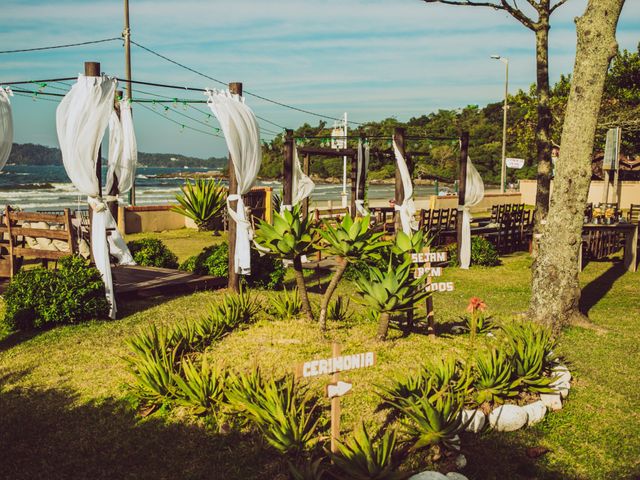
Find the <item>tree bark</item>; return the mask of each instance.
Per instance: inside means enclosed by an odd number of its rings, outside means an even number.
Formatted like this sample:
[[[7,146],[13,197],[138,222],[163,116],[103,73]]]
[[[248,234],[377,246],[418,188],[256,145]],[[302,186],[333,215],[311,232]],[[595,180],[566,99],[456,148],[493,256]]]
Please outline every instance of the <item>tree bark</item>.
[[[379,322],[378,326],[377,335],[377,339],[382,341],[386,340],[387,335],[390,321],[390,312],[380,312]]]
[[[578,261],[582,237],[583,218],[591,176],[591,160],[597,121],[606,74],[611,60],[615,56],[617,49],[615,30],[624,0],[590,0],[583,16],[577,19],[577,49],[572,81],[561,138],[561,160],[557,162],[554,190],[546,225],[542,232],[538,255],[533,264],[532,293],[530,307],[532,318],[541,323],[551,326],[556,332],[573,321],[584,318],[579,310],[580,290],[578,279],[579,268]]]
[[[338,258],[338,265],[336,271],[329,284],[322,299],[320,315],[319,320],[320,326],[323,331],[326,330],[327,316],[328,305],[335,290],[347,267],[348,263],[344,258]]]
[[[312,321],[314,320],[306,287],[302,265],[300,256],[296,256],[293,261],[294,273],[296,281],[298,292],[300,296],[303,311],[308,320]]]
[[[535,30],[536,46],[536,91],[538,99],[537,110],[537,120],[535,136],[536,141],[537,173],[536,208],[535,212],[532,252],[534,258],[537,253],[538,242],[544,229],[549,208],[551,177],[552,173],[550,127],[552,118],[550,107],[550,91],[548,66],[549,62],[548,55],[549,22],[548,3],[547,10],[542,10]]]

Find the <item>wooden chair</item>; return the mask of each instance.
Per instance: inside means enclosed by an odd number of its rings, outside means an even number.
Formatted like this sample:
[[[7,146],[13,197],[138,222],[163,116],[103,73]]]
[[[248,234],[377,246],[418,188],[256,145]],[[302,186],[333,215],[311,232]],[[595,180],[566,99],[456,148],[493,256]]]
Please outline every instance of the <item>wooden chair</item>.
[[[630,209],[627,215],[627,220],[631,223],[636,223],[640,224],[640,204],[630,204]]]
[[[0,227],[0,231],[6,239],[6,255],[3,259],[7,267],[0,269],[0,275],[13,277],[19,268],[22,261],[25,257],[42,260],[45,267],[50,260],[56,261],[66,256],[77,253],[77,244],[71,219],[70,209],[65,209],[62,215],[15,211],[7,205],[3,218],[3,226]],[[59,229],[50,229],[51,224],[59,225]],[[62,242],[62,245],[57,245],[53,242]]]

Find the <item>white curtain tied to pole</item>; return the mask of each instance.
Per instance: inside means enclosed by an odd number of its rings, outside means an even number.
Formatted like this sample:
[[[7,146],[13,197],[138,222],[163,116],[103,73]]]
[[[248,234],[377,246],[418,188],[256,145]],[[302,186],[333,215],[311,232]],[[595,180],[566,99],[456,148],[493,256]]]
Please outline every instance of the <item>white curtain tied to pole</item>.
[[[457,209],[462,210],[462,237],[460,249],[460,265],[462,269],[468,269],[470,264],[471,256],[471,230],[470,226],[471,220],[470,208],[480,203],[484,196],[484,185],[480,175],[468,156],[467,163],[467,173],[465,187],[465,204]]]
[[[244,104],[244,98],[226,91],[208,90],[204,93],[208,100],[208,106],[219,121],[231,156],[238,184],[238,194],[228,195],[227,202],[228,212],[232,220],[236,222],[236,238],[234,262],[236,273],[246,275],[251,274],[250,255],[250,245],[253,235],[250,222],[247,217],[242,196],[249,192],[255,181],[261,164],[261,149],[259,127],[255,116],[251,109]],[[231,208],[230,201],[238,201],[235,211]]]
[[[399,211],[401,222],[403,232],[411,237],[413,231],[417,230],[418,226],[414,216],[416,212],[416,208],[413,199],[413,187],[411,178],[406,161],[402,155],[394,138],[393,142],[393,146],[396,160],[400,173],[403,186],[404,198],[402,205],[395,205],[395,210]]]
[[[13,138],[13,128],[12,111],[9,96],[13,96],[12,91],[8,88],[4,88],[0,86],[0,171],[5,166],[12,148]]]
[[[357,213],[364,217],[370,214],[364,206],[364,192],[359,191],[362,175],[369,170],[368,169],[370,156],[370,149],[367,142],[364,146],[360,139],[358,144],[357,161],[356,186],[356,197],[355,204]]]
[[[294,156],[292,182],[292,205],[296,205],[302,202],[306,198],[310,196],[315,187],[315,184],[310,177],[305,174],[301,166],[297,149],[294,145]]]
[[[114,319],[117,310],[109,257],[111,244],[111,252],[121,264],[135,264],[117,228],[116,223],[100,194],[99,180],[96,171],[97,158],[101,142],[113,110],[115,91],[117,80],[106,76],[94,77],[79,75],[78,80],[62,100],[56,111],[56,120],[57,132],[65,170],[75,187],[83,194],[88,196],[88,203],[92,210],[91,247],[95,264],[102,276],[105,285],[106,295],[110,303],[110,317]],[[108,240],[106,233],[108,227],[114,229]]]
[[[106,192],[109,192],[113,186],[114,178],[114,174],[118,181],[118,191],[121,196],[132,188],[136,172],[137,162],[137,144],[134,130],[130,103],[127,99],[119,101],[120,113],[119,117],[115,110],[111,113],[109,124],[109,144],[108,167],[106,187]]]

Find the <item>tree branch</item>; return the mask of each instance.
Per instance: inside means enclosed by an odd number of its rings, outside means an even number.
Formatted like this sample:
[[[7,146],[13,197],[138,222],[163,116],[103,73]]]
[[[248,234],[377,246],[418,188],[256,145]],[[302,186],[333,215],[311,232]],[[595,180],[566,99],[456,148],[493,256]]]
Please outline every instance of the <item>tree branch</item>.
[[[509,4],[507,0],[500,0],[500,3],[494,3],[481,1],[463,0],[422,0],[426,3],[440,3],[449,5],[468,6],[476,6],[492,8],[496,10],[503,10],[507,12],[526,27],[535,31],[537,23],[525,15],[520,9]]]
[[[559,7],[566,3],[569,0],[561,0],[556,4],[554,5],[550,8],[549,13],[550,15]]]

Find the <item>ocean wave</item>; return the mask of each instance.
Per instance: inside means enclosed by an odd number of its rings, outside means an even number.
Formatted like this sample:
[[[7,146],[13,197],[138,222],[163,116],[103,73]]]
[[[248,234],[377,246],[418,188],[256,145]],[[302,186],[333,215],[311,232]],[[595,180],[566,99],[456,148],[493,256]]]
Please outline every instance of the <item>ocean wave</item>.
[[[4,191],[23,190],[35,190],[52,189],[54,188],[53,184],[44,182],[42,183],[34,183],[11,185],[6,185],[0,186],[0,190]]]

